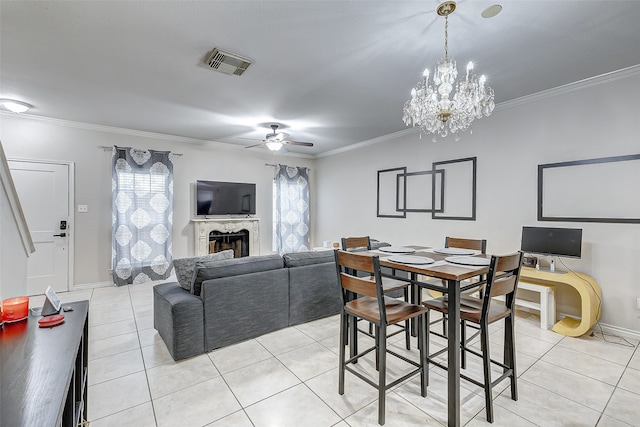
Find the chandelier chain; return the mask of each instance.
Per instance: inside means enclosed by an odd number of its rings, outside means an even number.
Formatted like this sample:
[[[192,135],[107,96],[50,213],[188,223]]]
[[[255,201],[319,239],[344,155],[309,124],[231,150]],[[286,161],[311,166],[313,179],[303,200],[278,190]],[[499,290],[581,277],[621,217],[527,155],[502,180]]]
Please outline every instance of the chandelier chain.
[[[445,59],[448,59],[448,15],[446,15],[445,18]]]

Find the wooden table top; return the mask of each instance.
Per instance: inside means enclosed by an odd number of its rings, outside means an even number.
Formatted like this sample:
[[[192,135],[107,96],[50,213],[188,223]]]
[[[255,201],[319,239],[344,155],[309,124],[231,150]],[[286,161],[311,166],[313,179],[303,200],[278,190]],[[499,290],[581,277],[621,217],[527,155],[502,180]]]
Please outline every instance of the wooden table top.
[[[469,278],[488,273],[488,266],[479,267],[467,266],[458,266],[448,263],[443,265],[423,264],[408,264],[389,261],[387,258],[394,255],[401,255],[392,253],[383,252],[376,249],[355,253],[367,256],[378,256],[380,260],[381,265],[399,270],[406,271],[441,279],[461,281]],[[418,256],[427,257],[438,261],[442,261],[450,255],[440,254],[432,251],[432,247],[421,246],[417,245],[409,245],[405,247],[415,249],[415,252],[402,255]],[[477,254],[476,257],[490,258],[490,255],[482,254]]]

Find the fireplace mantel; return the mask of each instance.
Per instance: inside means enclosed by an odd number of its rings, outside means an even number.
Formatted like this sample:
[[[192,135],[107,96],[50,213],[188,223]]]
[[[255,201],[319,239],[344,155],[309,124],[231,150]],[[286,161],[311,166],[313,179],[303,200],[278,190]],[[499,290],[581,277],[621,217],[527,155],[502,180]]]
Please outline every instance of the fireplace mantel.
[[[244,229],[249,232],[249,256],[260,255],[259,222],[259,218],[195,218],[191,220],[194,224],[195,234],[195,256],[201,256],[209,254],[209,236],[212,231],[218,231],[224,233],[229,233],[238,232]]]

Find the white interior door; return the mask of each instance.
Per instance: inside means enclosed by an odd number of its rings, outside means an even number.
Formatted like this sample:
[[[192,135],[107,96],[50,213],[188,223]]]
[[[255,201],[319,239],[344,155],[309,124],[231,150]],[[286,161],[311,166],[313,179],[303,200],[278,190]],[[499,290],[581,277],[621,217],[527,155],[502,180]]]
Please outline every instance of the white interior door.
[[[66,164],[47,163],[13,160],[8,162],[15,185],[36,250],[28,259],[27,272],[27,295],[43,294],[47,286],[51,286],[56,292],[69,291],[70,241],[69,171],[70,165]],[[61,229],[61,221],[66,221],[66,229]]]

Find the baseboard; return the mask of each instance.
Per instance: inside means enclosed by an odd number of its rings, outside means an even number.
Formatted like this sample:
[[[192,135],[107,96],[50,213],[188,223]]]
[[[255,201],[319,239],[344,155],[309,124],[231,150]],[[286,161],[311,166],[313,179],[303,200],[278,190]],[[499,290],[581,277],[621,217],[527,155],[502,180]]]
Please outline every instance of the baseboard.
[[[640,331],[637,331],[616,326],[602,323],[598,323],[591,329],[596,332],[600,332],[600,328],[602,328],[602,331],[608,335],[618,336],[621,337],[628,338],[640,341]],[[526,307],[518,307],[518,310],[538,315],[540,311]],[[562,319],[567,316],[573,318],[580,319],[580,316],[571,315],[564,313],[557,313],[556,320]]]
[[[602,331],[608,335],[611,335],[638,340],[640,341],[640,331],[637,331],[616,326],[607,324],[599,323],[599,325],[602,329]],[[598,325],[595,325],[593,329],[597,332],[599,331]]]
[[[71,287],[70,291],[80,291],[85,290],[105,287],[114,286],[114,283],[111,281],[106,281],[102,282],[98,282],[81,284],[71,285]]]

